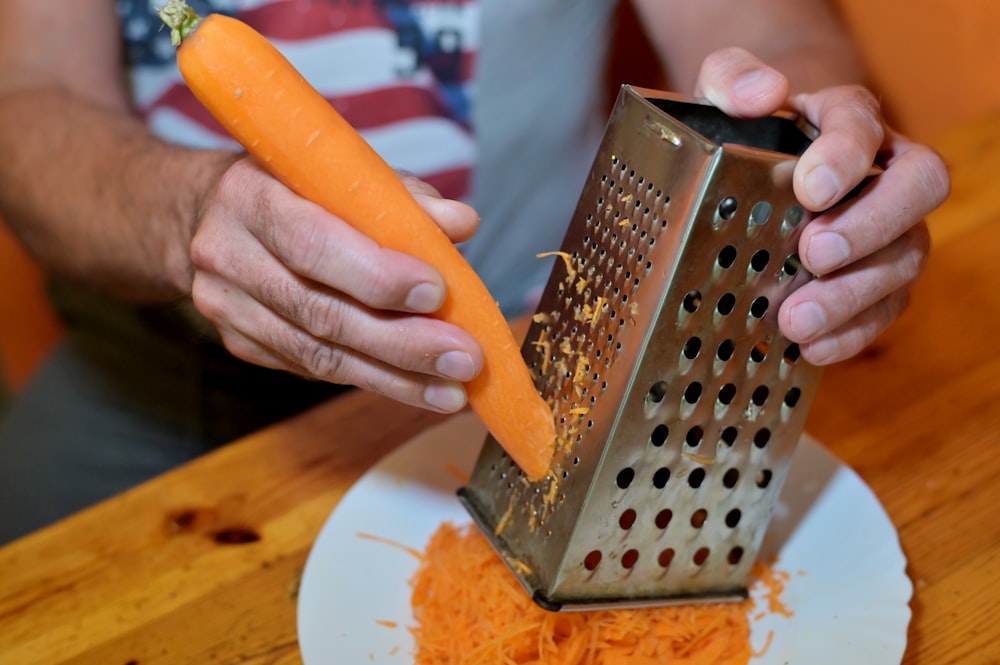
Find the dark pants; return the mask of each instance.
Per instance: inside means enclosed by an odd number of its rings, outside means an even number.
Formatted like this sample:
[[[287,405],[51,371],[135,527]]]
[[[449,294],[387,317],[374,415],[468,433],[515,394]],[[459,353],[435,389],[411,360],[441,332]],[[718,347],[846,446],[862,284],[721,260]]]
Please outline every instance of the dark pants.
[[[91,303],[86,315],[74,317],[73,307],[68,312],[69,333],[22,393],[8,398],[0,424],[0,545],[133,486],[219,446],[314,405],[346,390],[343,386],[315,382],[240,362],[216,343],[197,336],[175,321],[169,310],[135,310],[113,304],[111,316],[97,315],[108,303]]]

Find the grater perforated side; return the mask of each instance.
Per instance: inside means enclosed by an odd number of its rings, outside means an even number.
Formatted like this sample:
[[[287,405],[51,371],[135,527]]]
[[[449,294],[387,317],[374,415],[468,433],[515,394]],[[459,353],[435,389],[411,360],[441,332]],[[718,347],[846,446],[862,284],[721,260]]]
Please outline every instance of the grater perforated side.
[[[539,605],[553,610],[741,598],[821,374],[779,331],[775,317],[783,298],[810,278],[796,256],[797,238],[808,217],[792,193],[791,174],[797,158],[816,134],[790,115],[737,121],[706,105],[665,93],[626,86],[621,90],[522,351],[542,394],[553,408],[561,441],[548,479],[530,483],[496,442],[488,438],[461,500],[523,585]]]

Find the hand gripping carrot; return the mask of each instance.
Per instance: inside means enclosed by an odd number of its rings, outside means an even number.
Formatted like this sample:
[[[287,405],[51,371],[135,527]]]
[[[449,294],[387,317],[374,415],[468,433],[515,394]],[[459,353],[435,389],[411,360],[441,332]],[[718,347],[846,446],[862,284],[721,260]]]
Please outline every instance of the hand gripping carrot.
[[[410,194],[394,171],[264,37],[240,20],[213,13],[202,20],[182,0],[170,0],[159,13],[172,32],[181,74],[196,97],[241,145],[275,177],[293,191],[351,224],[381,245],[417,257],[435,267],[445,279],[447,294],[443,306],[432,315],[456,325],[473,335],[483,349],[486,364],[478,376],[466,384],[468,402],[493,435],[531,480],[540,480],[548,472],[555,446],[555,429],[551,411],[537,391],[513,335],[494,298],[452,242]]]

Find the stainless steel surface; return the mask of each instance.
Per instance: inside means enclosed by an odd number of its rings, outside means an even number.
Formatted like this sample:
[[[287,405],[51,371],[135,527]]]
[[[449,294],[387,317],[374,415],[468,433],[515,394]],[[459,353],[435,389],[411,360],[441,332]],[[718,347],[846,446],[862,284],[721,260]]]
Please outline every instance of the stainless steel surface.
[[[816,134],[794,117],[735,120],[706,105],[655,91],[625,87],[620,93],[523,350],[541,393],[552,404],[561,437],[550,477],[530,483],[495,441],[488,439],[470,481],[460,494],[464,503],[536,602],[552,610],[741,598],[821,375],[779,331],[775,317],[785,296],[808,279],[796,256],[797,238],[808,216],[793,197],[791,176],[795,161]]]

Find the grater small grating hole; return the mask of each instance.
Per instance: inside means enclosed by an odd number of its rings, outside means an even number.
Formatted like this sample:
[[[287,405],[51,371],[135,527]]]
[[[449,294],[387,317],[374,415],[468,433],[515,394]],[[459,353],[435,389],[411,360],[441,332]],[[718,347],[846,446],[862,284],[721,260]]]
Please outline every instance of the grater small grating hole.
[[[704,469],[700,468],[695,468],[688,476],[688,483],[691,488],[696,489],[700,488],[706,477],[706,473]]]
[[[703,509],[697,509],[692,515],[690,520],[691,524],[694,528],[698,529],[702,528],[706,521],[708,516],[707,510]]]
[[[801,397],[801,390],[796,387],[791,387],[786,393],[784,399],[784,404],[790,408],[795,408]]]
[[[733,197],[725,197],[720,203],[718,207],[718,215],[720,219],[729,221],[734,217],[738,207],[737,199]]]
[[[765,270],[770,260],[770,255],[768,251],[762,249],[755,253],[751,259],[750,266],[752,270],[759,273]]]
[[[727,361],[731,359],[735,350],[735,346],[732,340],[726,338],[719,346],[717,350],[717,358],[722,361]]]
[[[673,515],[672,511],[669,509],[663,509],[657,513],[654,522],[659,529],[664,530],[668,527],[672,519]]]
[[[764,225],[769,219],[772,212],[772,207],[770,203],[766,201],[761,201],[754,205],[751,211],[750,218],[750,222],[755,225]]]
[[[631,484],[635,476],[635,472],[631,467],[626,467],[619,472],[616,478],[616,484],[621,489],[627,489]]]
[[[735,528],[739,523],[742,515],[740,509],[734,507],[726,516],[725,521],[726,525],[730,528]]]
[[[688,431],[685,439],[688,446],[693,448],[699,446],[704,436],[704,430],[699,426],[693,426]]]
[[[662,447],[665,443],[669,435],[669,426],[661,424],[655,427],[651,435],[650,441],[653,446]]]
[[[723,476],[723,485],[728,489],[733,489],[739,481],[740,474],[738,469],[734,468],[730,468]]]
[[[728,562],[732,565],[737,565],[743,557],[744,551],[742,547],[737,546],[731,549],[727,557]]]
[[[653,474],[652,482],[655,488],[660,489],[664,488],[669,480],[670,476],[670,470],[666,467],[662,467]]]
[[[719,391],[718,398],[719,403],[726,406],[730,405],[735,397],[736,393],[736,385],[727,382]]]
[[[587,571],[595,571],[602,559],[602,553],[598,550],[593,550],[587,554],[584,560],[584,566]]]
[[[683,309],[690,313],[694,313],[699,309],[702,299],[702,294],[698,291],[691,291],[685,295],[683,302]]]
[[[769,307],[769,299],[763,296],[760,296],[753,301],[750,308],[750,314],[755,318],[761,319],[767,312]]]
[[[660,552],[657,559],[658,563],[660,567],[665,568],[669,567],[675,555],[674,549],[668,548]]]
[[[622,567],[626,569],[632,569],[638,561],[639,557],[639,551],[635,549],[631,549],[626,551],[622,557],[621,562]]]
[[[729,316],[735,307],[736,299],[734,294],[730,293],[725,293],[719,300],[717,304],[717,309],[718,313],[724,316]]]
[[[710,553],[710,549],[706,547],[702,547],[697,550],[694,555],[692,559],[693,563],[698,566],[702,566],[706,562],[709,557]]]
[[[721,434],[720,439],[724,444],[730,447],[734,444],[738,435],[738,429],[732,425],[724,429]]]
[[[767,446],[770,441],[771,435],[771,431],[767,428],[762,428],[754,435],[754,445],[758,448],[763,448]]]
[[[719,267],[726,269],[730,269],[735,262],[737,255],[737,251],[735,247],[731,245],[726,245],[719,253],[717,260]]]
[[[630,508],[623,512],[619,519],[619,526],[624,530],[630,529],[634,524],[636,520],[637,514],[635,510]]]
[[[756,478],[755,482],[758,487],[762,489],[766,489],[769,485],[771,481],[773,473],[768,469],[762,469],[758,474]]]
[[[767,386],[762,385],[755,389],[752,395],[751,400],[754,405],[761,407],[765,404],[769,396],[769,390]]]

